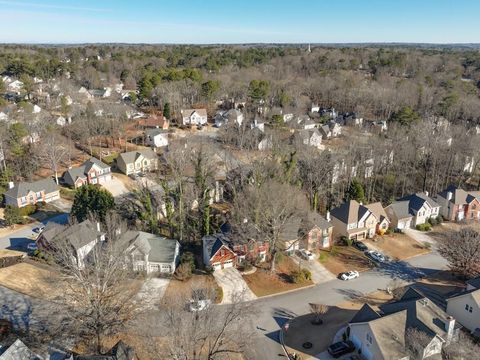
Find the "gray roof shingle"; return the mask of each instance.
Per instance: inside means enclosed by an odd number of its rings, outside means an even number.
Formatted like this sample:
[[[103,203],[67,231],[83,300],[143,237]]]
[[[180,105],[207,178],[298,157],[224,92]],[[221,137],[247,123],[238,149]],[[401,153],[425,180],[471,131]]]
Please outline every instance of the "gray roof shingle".
[[[9,197],[14,198],[20,198],[27,195],[30,191],[35,192],[45,191],[46,194],[54,192],[59,190],[58,186],[52,178],[43,179],[38,181],[32,182],[22,182],[17,184],[12,188],[6,191],[4,194]]]

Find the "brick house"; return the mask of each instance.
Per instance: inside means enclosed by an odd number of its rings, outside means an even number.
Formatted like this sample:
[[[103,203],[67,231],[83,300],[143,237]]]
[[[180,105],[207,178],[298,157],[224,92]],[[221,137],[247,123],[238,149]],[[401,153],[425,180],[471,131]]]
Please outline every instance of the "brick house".
[[[66,171],[63,175],[63,179],[66,184],[72,187],[77,188],[85,184],[98,184],[102,185],[112,180],[111,170],[110,166],[97,159],[92,157],[92,158],[88,160],[79,167],[70,169]]]
[[[32,182],[22,182],[15,185],[13,183],[9,183],[9,189],[4,194],[5,205],[11,205],[19,208],[43,202],[47,203],[56,200],[60,199],[60,189],[54,180],[50,178]]]
[[[446,189],[438,194],[437,193],[436,201],[441,207],[441,215],[446,219],[452,221],[476,221],[480,220],[480,209],[479,192],[475,191],[466,191],[455,186],[451,186]]]

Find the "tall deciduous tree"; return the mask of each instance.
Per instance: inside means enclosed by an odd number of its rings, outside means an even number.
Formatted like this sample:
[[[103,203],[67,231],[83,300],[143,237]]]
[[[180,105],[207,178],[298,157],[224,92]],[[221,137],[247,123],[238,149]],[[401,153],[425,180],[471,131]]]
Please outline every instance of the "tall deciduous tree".
[[[452,235],[446,237],[440,242],[438,250],[441,255],[449,262],[449,266],[453,272],[457,273],[467,278],[475,277],[480,274],[480,233],[472,228],[464,228],[459,231],[451,234]]]

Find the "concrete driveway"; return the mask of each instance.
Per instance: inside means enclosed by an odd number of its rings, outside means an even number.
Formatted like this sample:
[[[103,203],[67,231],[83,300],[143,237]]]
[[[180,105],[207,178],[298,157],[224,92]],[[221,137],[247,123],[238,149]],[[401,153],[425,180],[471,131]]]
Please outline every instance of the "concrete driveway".
[[[292,258],[300,267],[308,269],[312,275],[312,280],[315,284],[319,284],[335,279],[335,276],[329,271],[321,264],[319,262],[315,254],[315,259],[311,260],[307,260],[302,258],[298,255],[293,255]]]
[[[170,282],[170,279],[158,278],[148,278],[144,283],[141,289],[137,295],[139,299],[143,302],[145,307],[151,309],[158,309],[160,301],[163,297]]]
[[[415,229],[405,229],[404,231],[406,235],[407,235],[415,240],[421,244],[425,243],[425,242],[429,243],[433,245],[436,245],[437,243],[433,238],[429,236],[427,232],[423,232]]]
[[[111,192],[114,197],[116,197],[125,194],[129,192],[122,181],[115,177],[115,175],[112,175],[112,180],[104,184],[101,185],[110,192]]]
[[[226,268],[228,269],[218,270],[214,271],[213,274],[219,286],[221,286],[223,290],[223,298],[221,304],[227,304],[232,303],[236,295],[243,294],[241,301],[248,301],[256,299],[256,295],[252,292],[248,286],[238,270],[234,268]]]

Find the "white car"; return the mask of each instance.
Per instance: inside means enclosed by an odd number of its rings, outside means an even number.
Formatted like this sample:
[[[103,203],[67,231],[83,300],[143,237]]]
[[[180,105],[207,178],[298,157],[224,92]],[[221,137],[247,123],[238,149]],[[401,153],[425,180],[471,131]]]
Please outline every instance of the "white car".
[[[189,308],[190,312],[198,312],[207,309],[211,304],[211,300],[207,299],[208,300],[192,300],[194,299],[190,300]]]
[[[314,257],[313,253],[305,249],[301,249],[303,250],[300,250],[300,254],[304,259],[309,260],[313,260],[314,258]]]
[[[27,250],[34,251],[38,249],[37,244],[35,243],[30,243],[28,244],[27,245]]]
[[[351,280],[359,277],[359,272],[357,271],[350,271],[343,273],[340,275],[340,279],[345,281],[347,280]]]
[[[386,261],[386,257],[382,254],[379,252],[371,250],[372,251],[369,251],[365,252],[365,254],[375,261],[381,262],[381,263]]]

